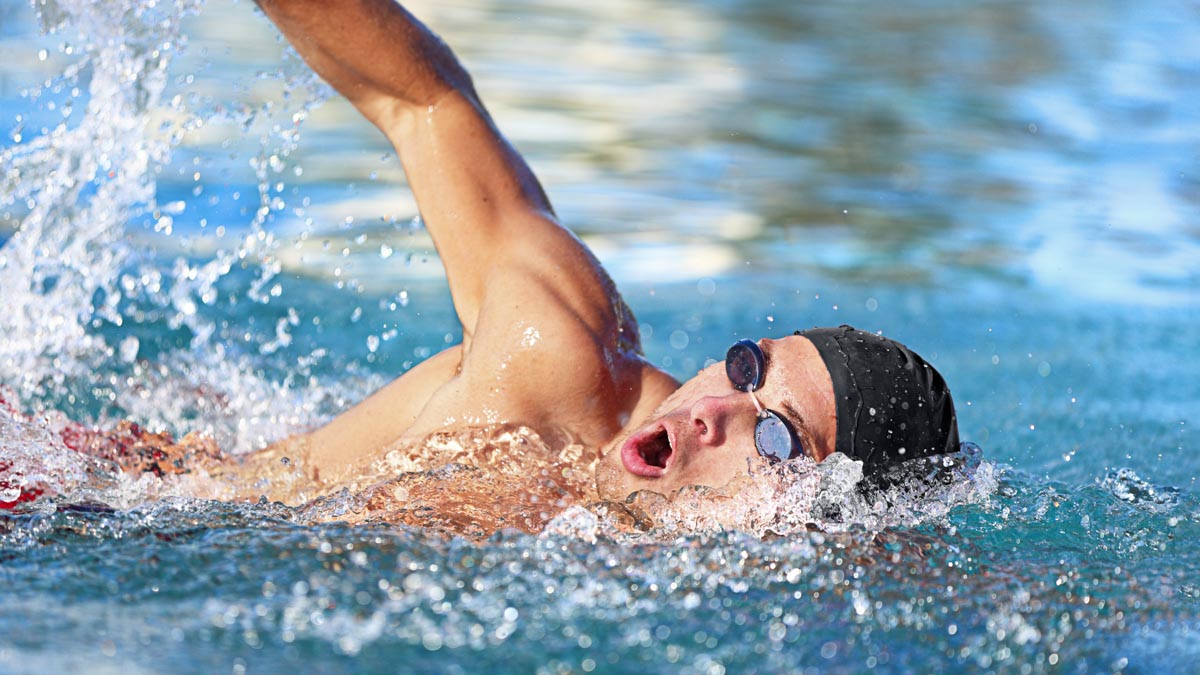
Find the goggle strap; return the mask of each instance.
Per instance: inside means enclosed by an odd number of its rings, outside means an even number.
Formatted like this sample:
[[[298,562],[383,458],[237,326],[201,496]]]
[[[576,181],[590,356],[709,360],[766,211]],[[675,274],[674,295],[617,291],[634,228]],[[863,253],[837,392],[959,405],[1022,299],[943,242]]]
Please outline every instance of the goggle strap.
[[[764,416],[765,410],[752,390],[748,390],[747,392],[750,396],[756,408],[759,417]]]

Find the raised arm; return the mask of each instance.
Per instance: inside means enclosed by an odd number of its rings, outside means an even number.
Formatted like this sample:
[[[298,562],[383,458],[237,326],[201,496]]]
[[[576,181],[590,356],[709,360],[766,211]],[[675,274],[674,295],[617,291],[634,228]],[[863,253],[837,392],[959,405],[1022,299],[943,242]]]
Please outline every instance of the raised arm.
[[[472,92],[469,77],[447,46],[407,10],[389,0],[258,0],[258,4],[315,71],[360,109],[366,117],[387,133],[398,116],[408,114],[413,109],[433,105],[453,91]]]
[[[637,325],[604,270],[584,245],[557,222],[546,197],[529,167],[496,129],[465,70],[442,41],[394,0],[257,0],[307,62],[385,134],[397,150],[425,222],[445,266],[454,305],[463,327],[463,342],[433,356],[305,438],[312,466],[329,474],[374,456],[398,438],[419,438],[452,424],[517,423],[557,432],[566,429],[584,442],[602,443],[630,416],[642,390],[643,371],[649,367],[639,356]],[[670,389],[675,382],[656,370],[647,376]]]
[[[447,46],[408,11],[391,0],[259,0],[259,4],[311,67],[342,94],[387,136],[398,152],[424,220],[446,268],[452,297],[464,330],[464,346],[468,349],[488,286],[518,258],[549,256],[591,261],[582,244],[559,226],[544,192],[527,164],[499,133],[474,90],[470,77]]]

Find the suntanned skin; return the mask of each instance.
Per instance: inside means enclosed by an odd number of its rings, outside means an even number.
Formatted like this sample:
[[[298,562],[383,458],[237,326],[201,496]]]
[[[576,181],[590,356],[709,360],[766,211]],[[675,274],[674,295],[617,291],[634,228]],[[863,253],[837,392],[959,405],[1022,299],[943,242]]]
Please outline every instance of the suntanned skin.
[[[310,466],[325,479],[339,477],[402,440],[415,440],[448,428],[484,424],[522,424],[542,433],[565,431],[587,446],[604,449],[598,476],[601,493],[616,498],[642,487],[664,492],[688,484],[722,485],[757,455],[753,444],[754,406],[748,395],[731,388],[719,363],[683,385],[641,357],[637,324],[609,277],[585,245],[560,224],[535,175],[497,129],[475,91],[471,79],[446,45],[406,10],[390,0],[258,0],[261,7],[313,69],[342,94],[387,137],[399,155],[425,223],[444,264],[455,309],[463,329],[463,342],[430,358],[308,436]],[[761,342],[770,359],[760,399],[770,409],[789,405],[809,455],[818,461],[832,452],[836,432],[832,384],[820,356],[804,337]],[[671,429],[672,454],[658,475],[640,475],[622,461],[622,446],[655,428]]]

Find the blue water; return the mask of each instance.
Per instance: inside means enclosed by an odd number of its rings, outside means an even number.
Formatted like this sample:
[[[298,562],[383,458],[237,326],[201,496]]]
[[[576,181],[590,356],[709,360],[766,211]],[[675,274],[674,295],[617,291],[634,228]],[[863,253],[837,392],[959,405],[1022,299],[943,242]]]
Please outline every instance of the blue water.
[[[793,670],[1191,672],[1200,667],[1200,508],[1197,453],[1200,164],[1200,14],[1193,3],[903,3],[665,2],[582,4],[463,1],[411,5],[461,53],[501,125],[540,173],[561,217],[599,253],[642,323],[647,356],[681,378],[720,355],[734,338],[844,322],[897,337],[929,357],[954,387],[962,435],[983,447],[986,489],[870,524],[759,539],[746,533],[612,532],[586,510],[569,511],[541,536],[502,532],[480,543],[404,526],[315,524],[304,509],[165,497],[151,481],[96,487],[63,478],[63,488],[115,509],[70,510],[47,497],[0,518],[0,671],[102,671],[789,672]],[[99,424],[123,417],[175,433],[201,429],[239,453],[315,425],[459,335],[438,266],[387,145],[308,76],[247,2],[124,3],[87,17],[88,2],[45,4],[77,15],[47,36],[27,2],[0,0],[0,378],[27,412],[52,411]],[[76,464],[30,425],[0,417],[0,459],[67,476]],[[99,95],[102,46],[128,44],[123,59],[161,51],[166,75]],[[72,184],[58,180],[91,158],[109,163]],[[65,168],[29,162],[44,156],[84,158]],[[28,149],[57,138],[62,152],[40,155]]]

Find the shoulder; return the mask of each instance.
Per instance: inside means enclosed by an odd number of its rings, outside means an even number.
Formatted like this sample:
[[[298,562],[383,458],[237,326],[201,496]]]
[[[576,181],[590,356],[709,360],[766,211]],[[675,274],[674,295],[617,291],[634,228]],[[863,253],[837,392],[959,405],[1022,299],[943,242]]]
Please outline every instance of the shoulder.
[[[568,430],[585,443],[596,444],[607,440],[637,403],[645,361],[621,337],[628,331],[636,335],[636,324],[620,316],[621,311],[594,306],[590,299],[570,298],[575,291],[529,279],[520,289],[508,289],[504,299],[486,303],[470,345],[464,354],[456,389],[464,409],[494,410],[496,421],[528,425],[542,432]],[[620,303],[619,297],[610,297],[594,305]],[[502,283],[488,292],[506,293]]]
[[[618,349],[640,352],[636,322],[612,281],[592,253],[569,231],[555,223],[553,229],[519,237],[525,241],[505,247],[491,263],[501,269],[489,276],[474,331],[467,346],[468,353],[487,343],[492,348],[537,346],[540,350],[565,349],[570,351],[592,346],[607,350]],[[536,333],[545,335],[546,341],[535,338]]]

